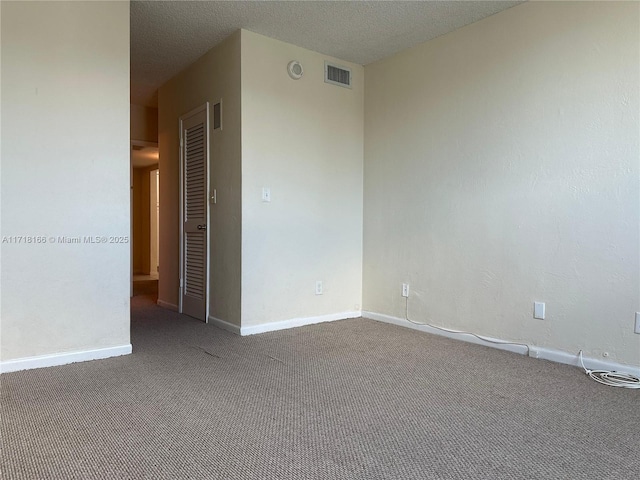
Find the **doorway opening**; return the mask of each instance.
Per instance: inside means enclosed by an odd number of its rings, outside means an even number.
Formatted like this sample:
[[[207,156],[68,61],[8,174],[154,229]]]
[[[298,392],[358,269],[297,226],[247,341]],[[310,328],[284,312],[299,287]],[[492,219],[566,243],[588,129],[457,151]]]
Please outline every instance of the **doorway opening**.
[[[132,141],[131,160],[131,217],[132,221],[131,230],[131,263],[132,281],[131,296],[143,295],[153,297],[153,302],[157,301],[159,275],[160,271],[159,260],[159,167],[158,162],[159,156],[157,143],[152,142]]]

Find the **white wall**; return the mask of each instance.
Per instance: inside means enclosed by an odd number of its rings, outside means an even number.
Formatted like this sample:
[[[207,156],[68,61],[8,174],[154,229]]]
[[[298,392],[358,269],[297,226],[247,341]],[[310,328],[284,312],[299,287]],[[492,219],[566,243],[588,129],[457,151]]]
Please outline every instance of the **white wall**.
[[[2,168],[2,237],[26,235],[44,236],[46,244],[2,243],[1,361],[36,356],[129,345],[129,245],[125,243],[89,244],[53,244],[48,238],[62,236],[129,236],[129,2],[2,2]]]
[[[217,204],[211,205],[209,227],[211,236],[210,267],[210,312],[213,317],[240,326],[241,198],[240,84],[240,33],[239,31],[205,54],[193,64],[162,86],[159,91],[160,213],[160,253],[159,304],[177,308],[179,291],[179,218],[179,117],[208,101],[210,105],[210,187],[217,190]],[[213,105],[222,100],[223,130],[213,130]]]
[[[640,336],[633,333],[634,312],[640,311],[639,210],[639,3],[578,2],[543,3],[521,5],[366,67],[365,128],[364,310],[404,318],[401,282],[410,282],[409,314],[411,319],[576,354],[581,349],[594,358],[609,352],[609,360],[637,366],[640,361]],[[547,320],[532,319],[533,301],[547,302]]]
[[[242,35],[242,327],[294,319],[338,314],[359,310],[361,302],[362,244],[363,97],[364,80],[363,67],[337,61],[353,70],[353,89],[348,89],[324,83],[323,77],[324,61],[330,57],[243,30]],[[286,68],[289,61],[299,60],[305,69],[303,78],[296,81],[289,78]],[[262,203],[262,187],[271,188],[271,203]],[[315,295],[315,280],[323,280],[324,295]]]

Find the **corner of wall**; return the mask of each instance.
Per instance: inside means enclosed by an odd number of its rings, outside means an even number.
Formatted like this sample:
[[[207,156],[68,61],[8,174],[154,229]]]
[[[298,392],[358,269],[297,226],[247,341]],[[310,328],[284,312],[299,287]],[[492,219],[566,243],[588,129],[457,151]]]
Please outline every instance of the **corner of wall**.
[[[359,310],[362,298],[362,200],[364,77],[363,67],[242,29],[241,34],[242,160],[242,329],[301,318],[312,318]],[[326,59],[352,68],[354,86],[350,89],[324,83],[324,66]],[[292,60],[300,61],[304,69],[303,77],[295,81],[287,74],[287,64]],[[316,281],[323,281],[323,295],[315,295]],[[261,201],[263,189],[269,189],[270,201]]]

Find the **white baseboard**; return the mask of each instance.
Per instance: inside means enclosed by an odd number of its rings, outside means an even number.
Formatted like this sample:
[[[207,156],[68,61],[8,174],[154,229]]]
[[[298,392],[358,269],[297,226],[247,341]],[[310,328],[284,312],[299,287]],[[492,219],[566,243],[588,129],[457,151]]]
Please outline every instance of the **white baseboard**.
[[[549,349],[535,346],[530,346],[530,355],[531,357],[579,367],[582,369],[578,354],[573,354],[558,350]],[[583,356],[583,361],[587,369],[594,370],[602,370],[629,373],[634,375],[640,377],[640,367],[627,365],[599,359]]]
[[[505,342],[503,340],[481,335],[491,341],[484,341],[469,334],[448,332],[424,325],[418,325],[401,318],[373,312],[363,311],[361,316],[378,321],[392,324],[425,332],[453,339],[490,347],[524,355],[527,353],[527,346],[501,343],[490,343],[493,342]]]
[[[402,318],[366,311],[362,311],[362,317],[417,330],[453,339],[490,347],[524,355],[528,353],[530,357],[575,366],[580,366],[578,355],[558,350],[529,345],[528,348],[520,345],[493,343],[482,340],[469,334],[448,332],[431,327],[414,324]],[[604,361],[588,357],[583,357],[585,365],[589,370],[597,369],[629,373],[640,377],[640,367]],[[493,338],[481,335],[489,340],[497,342],[505,342],[506,340]]]
[[[157,305],[163,308],[178,312],[178,306],[174,304],[158,299],[157,301]]]
[[[208,322],[222,329],[226,330],[235,334],[240,335],[241,333],[241,328],[238,326],[212,316],[208,316]]]
[[[244,336],[292,328],[326,322],[355,318],[359,318],[363,313],[359,311],[352,311],[350,312],[345,312],[320,316],[296,318],[280,321],[244,327],[240,327],[240,335]]]
[[[112,347],[64,353],[21,358],[0,362],[0,373],[5,373],[23,370],[63,365],[73,363],[101,359],[130,354],[132,353],[132,345],[129,344]]]

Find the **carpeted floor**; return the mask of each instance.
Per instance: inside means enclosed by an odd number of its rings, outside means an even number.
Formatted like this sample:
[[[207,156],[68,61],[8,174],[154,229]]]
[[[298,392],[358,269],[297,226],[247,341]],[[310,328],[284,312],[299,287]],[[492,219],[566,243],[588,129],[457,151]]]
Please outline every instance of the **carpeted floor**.
[[[132,326],[133,356],[1,375],[2,479],[143,479],[626,479],[637,478],[640,449],[640,392],[602,386],[588,379],[580,370],[363,319],[336,322],[243,338],[155,306],[147,297],[135,297]]]
[[[133,285],[133,296],[147,296],[155,302],[157,300],[158,284],[158,279],[152,280],[134,280]]]

